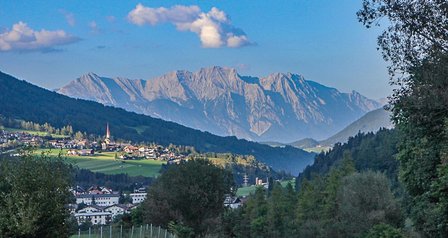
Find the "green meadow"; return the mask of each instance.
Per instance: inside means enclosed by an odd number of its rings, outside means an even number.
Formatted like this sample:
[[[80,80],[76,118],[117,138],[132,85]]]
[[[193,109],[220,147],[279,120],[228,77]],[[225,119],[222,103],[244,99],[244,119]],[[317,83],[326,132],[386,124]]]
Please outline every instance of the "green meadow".
[[[162,165],[166,162],[154,160],[115,160],[115,152],[109,152],[97,153],[93,155],[87,156],[67,156],[67,149],[60,150],[58,149],[54,149],[50,150],[46,149],[38,149],[35,153],[39,154],[43,153],[47,153],[51,157],[56,157],[60,154],[66,161],[66,162],[83,169],[87,169],[93,172],[98,172],[108,174],[118,174],[122,173],[127,174],[130,176],[134,176],[157,177]]]

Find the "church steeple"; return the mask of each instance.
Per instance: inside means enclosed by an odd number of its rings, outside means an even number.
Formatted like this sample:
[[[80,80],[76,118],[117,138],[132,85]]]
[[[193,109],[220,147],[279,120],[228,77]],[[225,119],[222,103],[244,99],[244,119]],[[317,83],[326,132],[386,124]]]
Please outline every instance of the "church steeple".
[[[106,129],[106,139],[110,139],[110,134],[109,125],[107,122]]]
[[[107,122],[106,129],[106,134],[105,139],[104,141],[105,145],[109,145],[111,143],[110,136],[110,132],[109,125]]]

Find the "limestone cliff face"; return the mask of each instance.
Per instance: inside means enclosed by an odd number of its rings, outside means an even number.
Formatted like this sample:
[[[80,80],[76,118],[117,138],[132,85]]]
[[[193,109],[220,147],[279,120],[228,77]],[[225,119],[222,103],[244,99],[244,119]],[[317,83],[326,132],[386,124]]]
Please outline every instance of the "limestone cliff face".
[[[381,106],[378,102],[369,99],[354,91],[350,93],[341,93],[336,89],[327,87],[312,81],[305,80],[301,75],[277,73],[262,78],[243,76],[239,75],[235,69],[218,67],[202,68],[196,72],[180,71],[172,72],[151,80],[134,80],[123,78],[106,78],[90,73],[82,76],[59,89],[59,93],[72,97],[92,100],[105,104],[179,123],[186,126],[206,131],[219,135],[229,135],[257,141],[273,141],[288,142],[307,137],[318,138],[325,138],[340,130],[366,113]]]

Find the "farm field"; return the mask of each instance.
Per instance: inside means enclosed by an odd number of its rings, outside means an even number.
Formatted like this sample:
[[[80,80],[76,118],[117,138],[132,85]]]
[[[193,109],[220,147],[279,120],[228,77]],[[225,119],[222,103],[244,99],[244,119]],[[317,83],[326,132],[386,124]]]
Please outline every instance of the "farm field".
[[[59,150],[55,149],[51,150],[45,149],[40,149],[34,152],[38,154],[43,153],[48,153],[52,157],[56,157],[60,154],[67,162],[72,164],[80,168],[85,169],[91,170],[93,172],[99,172],[107,174],[118,174],[122,173],[127,174],[130,176],[134,176],[157,177],[162,165],[166,162],[154,160],[128,160],[124,161],[115,159],[115,152],[106,152],[100,153],[90,156],[67,156],[67,149]]]

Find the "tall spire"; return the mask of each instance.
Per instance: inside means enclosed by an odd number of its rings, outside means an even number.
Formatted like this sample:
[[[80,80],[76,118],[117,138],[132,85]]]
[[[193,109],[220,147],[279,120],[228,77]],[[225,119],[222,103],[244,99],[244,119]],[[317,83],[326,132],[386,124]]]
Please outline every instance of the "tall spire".
[[[106,129],[106,139],[110,139],[110,134],[109,125],[107,122]]]

